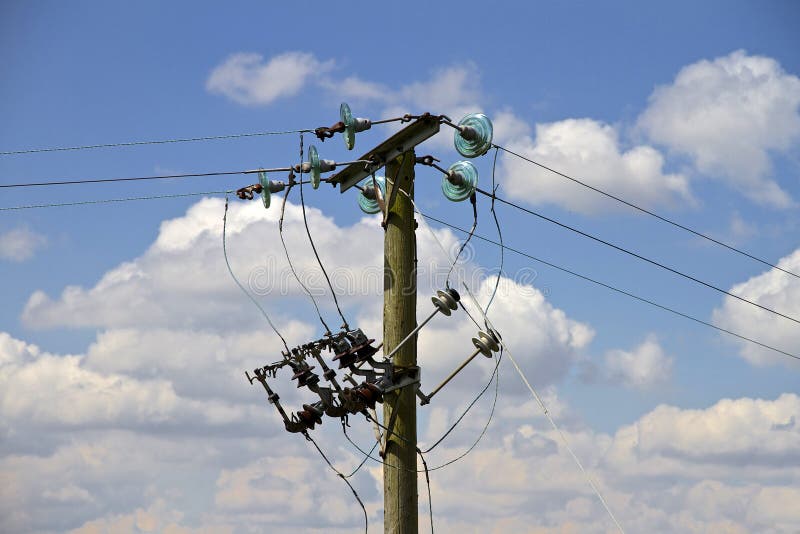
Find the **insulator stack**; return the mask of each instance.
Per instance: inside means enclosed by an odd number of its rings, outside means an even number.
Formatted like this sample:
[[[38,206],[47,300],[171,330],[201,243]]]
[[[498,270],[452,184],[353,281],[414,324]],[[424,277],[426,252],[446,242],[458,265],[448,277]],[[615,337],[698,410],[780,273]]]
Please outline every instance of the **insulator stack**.
[[[431,301],[438,310],[440,312],[446,316],[450,316],[452,312],[458,308],[458,303],[460,300],[460,296],[456,290],[450,288],[445,291],[438,290],[436,296],[431,297]]]
[[[455,135],[454,142],[456,150],[464,157],[472,158],[480,156],[486,153],[492,147],[493,129],[491,121],[487,116],[481,113],[474,113],[465,116],[459,121]]]

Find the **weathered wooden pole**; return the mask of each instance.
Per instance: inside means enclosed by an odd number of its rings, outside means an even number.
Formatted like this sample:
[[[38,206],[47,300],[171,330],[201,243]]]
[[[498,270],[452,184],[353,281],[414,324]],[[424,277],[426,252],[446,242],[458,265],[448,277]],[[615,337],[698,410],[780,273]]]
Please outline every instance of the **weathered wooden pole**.
[[[413,149],[386,164],[386,198],[392,200],[386,220],[384,248],[384,283],[383,336],[385,353],[389,352],[416,327],[416,246],[414,210],[411,201],[402,191],[413,197],[415,154]],[[416,534],[418,530],[418,503],[416,446],[417,442],[416,399],[414,387],[406,387],[387,393],[384,402],[384,421],[391,421],[393,408],[397,410],[394,421],[393,435],[388,438],[385,448],[384,485],[384,532],[395,534]],[[393,356],[393,364],[399,369],[417,365],[417,341],[415,335]],[[392,188],[401,188],[393,195]]]

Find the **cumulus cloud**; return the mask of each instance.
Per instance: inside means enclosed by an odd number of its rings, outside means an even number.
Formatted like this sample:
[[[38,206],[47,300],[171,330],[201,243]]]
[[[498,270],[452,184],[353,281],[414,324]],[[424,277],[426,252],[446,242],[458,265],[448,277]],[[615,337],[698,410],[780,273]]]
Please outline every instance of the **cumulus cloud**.
[[[317,59],[313,54],[302,52],[287,52],[273,57],[266,61],[261,55],[254,53],[237,53],[230,56],[221,64],[213,69],[206,83],[206,89],[211,93],[223,95],[241,104],[248,105],[267,105],[281,98],[291,96],[299,92],[308,81],[330,70],[334,64],[330,61],[324,62]]]
[[[791,352],[794,347],[800,346],[800,334],[796,324],[786,319],[756,308],[731,297],[726,296],[722,303],[713,313],[713,322],[722,327],[784,350]],[[771,269],[733,286],[729,291],[734,294],[793,317],[800,317],[800,286],[794,278],[781,271]],[[797,361],[747,342],[741,341],[739,354],[749,362],[758,365],[767,365],[781,363],[797,368]],[[800,272],[800,248],[780,260],[777,265],[783,269],[793,272]]]
[[[328,79],[323,86],[333,95],[341,99],[370,100],[375,101],[384,107],[384,112],[388,115],[401,115],[405,113],[420,113],[426,111],[437,114],[446,113],[457,120],[466,113],[480,111],[479,103],[483,96],[480,87],[480,72],[474,64],[468,63],[433,70],[429,79],[410,82],[394,89],[382,84],[352,76],[347,77],[342,80]]]
[[[795,145],[800,136],[800,78],[786,73],[776,60],[763,56],[749,55],[740,49],[726,56],[697,62],[681,69],[672,84],[657,88],[651,96],[649,106],[639,118],[638,124],[654,142],[664,145],[677,152],[688,155],[701,173],[719,176],[756,202],[772,206],[785,208],[794,204],[790,196],[770,177],[770,153],[783,151]]]
[[[627,200],[649,207],[693,202],[687,178],[680,174],[672,174],[664,172],[664,157],[652,146],[640,145],[626,149],[622,146],[617,129],[613,126],[586,118],[582,119],[568,119],[552,123],[537,124],[535,139],[528,135],[510,136],[506,144],[509,149]],[[510,155],[502,157],[503,184],[509,195],[532,204],[555,204],[580,213],[595,213],[618,208],[610,200],[554,174]],[[504,117],[501,125],[519,134],[525,131],[518,122]]]
[[[47,243],[47,237],[24,226],[15,228],[0,233],[0,259],[16,262],[22,262],[31,259],[38,250],[44,247]]]
[[[157,239],[142,256],[121,264],[108,272],[91,288],[68,286],[56,300],[41,292],[32,294],[23,313],[23,320],[31,326],[40,328],[58,326],[83,327],[164,327],[228,329],[234,324],[255,324],[264,320],[242,305],[243,296],[230,278],[222,254],[222,219],[224,200],[206,199],[191,207],[186,215],[163,222]],[[286,306],[293,296],[308,302],[291,273],[279,244],[267,249],[254,235],[272,235],[277,244],[277,220],[281,210],[266,210],[255,202],[246,204],[232,204],[228,214],[228,252],[232,267],[245,284],[262,299],[265,307],[279,323],[290,324]],[[339,228],[317,209],[309,208],[306,212],[322,259],[336,257],[338,264],[332,275],[347,305],[348,299],[376,294],[382,290],[382,271],[366,271],[374,265],[379,265],[382,248],[379,227],[364,220],[346,229]],[[287,204],[284,234],[293,256],[294,266],[314,293],[324,298],[324,280],[312,254],[303,228],[300,207]],[[363,247],[351,247],[352,253],[343,258],[337,252],[353,242],[364,243]],[[323,306],[331,304],[329,297],[320,299]]]
[[[630,387],[645,389],[668,382],[671,377],[673,359],[667,356],[655,337],[651,335],[642,343],[633,349],[628,351],[618,349],[607,352],[605,356],[605,370],[611,382],[619,382]]]
[[[139,416],[182,420],[187,414],[146,396],[115,392],[115,382],[124,382],[146,393],[153,382],[173,382],[169,369],[148,382],[117,370],[102,371],[86,357],[51,355],[25,342],[2,335],[3,372],[16,381],[23,369],[35,370],[40,383],[7,393],[16,397],[34,393],[37,410],[20,410],[8,402],[0,403],[6,437],[12,433],[30,440],[57,436],[52,448],[36,453],[9,450],[8,439],[0,441],[0,528],[6,531],[45,530],[92,532],[112,530],[237,532],[257,522],[276,532],[306,531],[345,532],[360,528],[361,511],[346,489],[301,437],[280,432],[278,421],[258,391],[253,397],[257,409],[243,416],[251,423],[219,433],[214,418],[188,416],[189,424],[155,432]],[[787,393],[775,399],[729,399],[698,410],[663,405],[609,435],[588,430],[550,387],[542,391],[574,450],[592,474],[624,526],[630,531],[679,532],[792,530],[800,527],[800,519],[789,505],[798,496],[792,481],[799,477],[800,397]],[[499,528],[546,532],[572,529],[582,532],[604,532],[612,527],[577,467],[534,405],[515,393],[509,367],[501,368],[503,391],[491,427],[475,450],[455,465],[432,473],[432,489],[437,530],[463,528],[489,532]],[[492,406],[488,399],[477,404],[461,426],[427,458],[432,467],[462,454],[479,433]],[[442,390],[449,397],[429,407],[441,413],[421,420],[423,444],[436,440],[470,396],[466,387]],[[367,507],[372,526],[381,521],[381,467],[370,463],[353,481]],[[314,435],[340,470],[351,470],[360,460],[328,420]],[[353,439],[369,446],[372,433],[366,421],[351,421]],[[205,353],[202,340],[189,348],[198,364],[214,359],[214,349]],[[212,390],[197,411],[207,413],[220,393]],[[188,403],[176,385],[170,402]],[[178,368],[191,365],[180,358],[164,365]],[[430,358],[438,354],[429,344],[420,352]],[[149,359],[133,375],[158,365]],[[277,430],[256,435],[249,427]],[[238,419],[234,412],[222,414],[221,420]],[[521,340],[507,340],[519,353]],[[53,373],[39,371],[43,365],[53,366]],[[426,503],[421,499],[421,517],[424,521]],[[37,387],[54,393],[35,393]],[[152,349],[142,346],[142,357]],[[233,364],[222,362],[217,371]]]
[[[84,355],[57,355],[41,351],[38,347],[12,338],[6,333],[0,333],[0,412],[5,423],[15,428],[64,429],[125,428],[151,432],[171,428],[189,428],[193,423],[224,428],[246,425],[246,420],[259,410],[251,404],[235,403],[209,392],[202,399],[179,395],[171,381],[166,377],[135,378],[128,375],[112,372],[99,372],[91,368]],[[171,354],[170,346],[155,348],[157,359]]]
[[[253,525],[270,525],[270,531],[348,532],[361,527],[361,511],[344,486],[301,436],[285,434],[263,391],[246,383],[241,371],[276,359],[280,346],[227,277],[221,254],[221,201],[206,198],[164,224],[147,252],[110,270],[89,288],[73,288],[52,299],[44,295],[28,303],[25,320],[50,326],[86,326],[100,330],[85,354],[55,354],[3,333],[0,342],[0,531],[56,530],[245,531]],[[792,501],[796,459],[800,398],[787,394],[774,400],[736,399],[693,410],[662,406],[612,434],[590,431],[558,393],[557,384],[592,341],[594,330],[553,305],[530,281],[503,278],[491,313],[523,368],[542,393],[573,447],[602,488],[621,521],[630,531],[680,531],[797,529],[797,517],[770,503]],[[472,453],[451,467],[433,472],[432,488],[437,529],[600,532],[611,526],[578,469],[508,366],[501,366],[501,395],[489,430]],[[312,208],[308,217],[321,254],[368,278],[367,266],[381,263],[381,230],[374,217],[343,227]],[[467,355],[476,327],[461,313],[434,319],[419,338],[424,387],[430,389]],[[275,214],[254,203],[230,206],[228,251],[235,270],[243,274],[268,263],[270,274],[282,268],[282,254],[266,258],[261,237],[275,231]],[[480,357],[452,382],[420,418],[420,437],[430,444],[447,428],[490,375],[493,363]],[[492,407],[491,399],[482,399],[463,422],[427,459],[432,467],[462,454],[480,433]],[[308,309],[308,300],[295,285],[285,294],[265,295],[264,301],[289,339],[302,342],[320,332],[310,319],[293,322],[279,312],[300,303]],[[327,420],[314,435],[338,468],[351,470],[361,459],[342,437],[338,422]],[[381,467],[369,463],[353,481],[367,508],[372,526],[381,520]],[[440,285],[432,274],[450,265],[420,221],[419,248],[423,292]],[[347,308],[368,333],[380,332],[380,284],[373,293],[353,295]],[[302,232],[289,237],[295,263],[303,270],[317,268]],[[307,392],[281,384],[280,395],[289,411],[308,401]],[[357,442],[371,446],[371,429],[364,420],[351,419],[351,433]],[[470,280],[479,301],[485,302],[494,284],[492,277]],[[300,210],[287,204],[287,228],[302,228]],[[438,229],[437,235],[449,249],[457,242],[452,233]],[[631,373],[630,381],[647,382],[652,372]],[[432,308],[427,298],[419,298],[419,317]],[[629,354],[657,352],[645,342]],[[342,257],[354,240],[362,245]],[[273,502],[288,503],[277,514]],[[751,427],[754,438],[740,436]],[[457,276],[473,276],[468,268]],[[255,279],[253,289],[266,287]]]
[[[754,475],[767,477],[788,465],[797,465],[800,457],[800,426],[795,424],[800,406],[800,397],[786,392],[773,401],[758,399],[724,399],[707,409],[682,409],[672,406],[660,406],[634,423],[618,430],[605,459],[628,476],[662,476],[679,475],[691,478],[707,476],[712,473],[731,469],[741,462],[742,473],[751,468]],[[692,473],[692,465],[710,470]]]

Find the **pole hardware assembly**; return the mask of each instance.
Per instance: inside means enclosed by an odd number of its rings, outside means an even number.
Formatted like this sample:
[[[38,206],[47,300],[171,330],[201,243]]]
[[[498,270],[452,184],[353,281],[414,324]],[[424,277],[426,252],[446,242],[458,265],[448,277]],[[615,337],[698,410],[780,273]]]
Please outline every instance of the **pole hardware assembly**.
[[[418,389],[417,394],[420,399],[420,405],[425,405],[429,403],[433,396],[437,393],[459,373],[479,354],[481,354],[488,358],[492,357],[493,353],[499,351],[499,339],[493,330],[489,329],[488,333],[483,331],[479,331],[476,337],[472,338],[472,342],[475,348],[474,352],[467,357],[462,363],[435,388],[427,396]]]
[[[385,361],[390,360],[392,356],[400,350],[405,343],[419,332],[436,314],[441,313],[446,316],[450,316],[452,312],[458,308],[458,303],[461,297],[455,289],[449,288],[446,291],[438,290],[436,295],[431,298],[435,310],[427,317],[402,340],[398,344],[394,349],[384,356]]]
[[[490,149],[492,144],[493,132],[492,124],[488,117],[481,113],[474,113],[468,115],[461,119],[457,125],[449,124],[457,130],[454,140],[454,144],[457,151],[464,157],[472,158],[484,155]]]
[[[283,352],[281,360],[245,373],[249,382],[259,381],[266,391],[268,402],[276,408],[288,432],[306,435],[328,417],[340,418],[344,426],[349,415],[363,414],[375,423],[381,446],[379,452],[384,459],[384,532],[414,534],[418,531],[417,483],[417,397],[424,406],[479,354],[489,357],[500,348],[494,331],[481,331],[471,340],[476,350],[427,396],[420,391],[421,373],[417,361],[417,333],[439,313],[449,317],[458,308],[460,297],[455,289],[440,290],[430,299],[435,309],[418,324],[416,318],[416,222],[413,204],[415,164],[432,166],[442,172],[442,191],[449,200],[458,202],[473,197],[478,185],[478,171],[470,161],[458,161],[445,170],[433,156],[415,157],[414,148],[438,133],[442,124],[454,127],[454,147],[465,159],[485,155],[492,146],[493,127],[489,118],[480,113],[468,115],[455,124],[447,116],[425,113],[375,121],[354,116],[345,102],[339,108],[339,121],[330,127],[319,127],[314,132],[321,142],[341,132],[347,150],[354,149],[356,135],[378,124],[396,121],[405,124],[402,128],[354,161],[343,163],[322,159],[314,145],[308,148],[308,161],[285,168],[244,171],[258,174],[259,182],[236,191],[239,198],[250,200],[259,194],[266,209],[270,206],[270,196],[298,184],[310,183],[315,190],[324,181],[344,192],[351,188],[359,190],[357,201],[361,210],[369,214],[381,213],[384,232],[384,271],[383,342],[378,346],[359,329],[341,331]],[[283,367],[290,367],[297,388],[310,390],[316,397],[295,412],[287,413],[270,383]],[[287,182],[268,180],[267,172],[289,172]],[[377,404],[383,404],[383,424],[379,424],[375,412]],[[309,175],[308,182],[294,180],[294,172]],[[328,364],[322,355],[330,352],[338,366]],[[382,358],[375,357],[382,346],[386,355]],[[344,167],[325,179],[322,174]],[[383,177],[375,174],[385,166]]]

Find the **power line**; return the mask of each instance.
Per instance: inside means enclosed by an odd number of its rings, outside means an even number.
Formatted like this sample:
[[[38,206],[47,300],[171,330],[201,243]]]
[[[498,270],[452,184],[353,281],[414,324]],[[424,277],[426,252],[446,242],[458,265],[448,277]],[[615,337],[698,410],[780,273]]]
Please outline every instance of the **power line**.
[[[693,229],[685,225],[630,202],[592,185],[526,157],[505,147],[497,145],[492,145],[496,148],[562,177],[572,181],[582,186],[605,196],[634,209],[651,216],[664,222],[728,249],[739,254],[800,279],[800,275],[788,270],[727,243],[721,241],[699,231]]]
[[[217,191],[209,191],[149,196],[128,197],[109,199],[105,199],[81,201],[58,203],[51,203],[10,206],[0,207],[0,211],[5,211],[46,208],[90,205],[136,201],[179,198],[201,196],[228,194],[233,193],[233,190],[219,190]]]
[[[333,465],[316,442],[308,432],[303,432],[306,439],[313,444],[316,449],[327,464],[334,473],[345,482],[348,486],[364,512],[365,524],[365,534],[368,534],[368,515],[364,504],[353,486],[348,479],[348,477],[343,474],[337,469]]]
[[[660,309],[682,317],[703,325],[728,334],[737,338],[754,344],[792,358],[800,360],[800,356],[796,355],[726,329],[656,302],[621,289],[537,257],[507,245],[501,245],[496,241],[479,234],[474,234],[475,238],[497,246],[501,246],[508,251],[579,278]],[[417,211],[423,217],[466,234],[468,230],[452,224],[427,214]]]
[[[277,336],[280,338],[286,350],[287,354],[290,354],[290,350],[285,339],[278,330],[265,310],[244,286],[243,286],[234,273],[229,262],[227,252],[226,237],[228,206],[228,200],[226,196],[225,202],[225,206],[223,218],[223,226],[222,239],[224,259],[229,273],[234,282],[259,310]]]
[[[157,140],[150,140],[100,144],[76,146],[35,148],[6,151],[0,152],[0,156],[16,155],[53,152],[72,151],[94,149],[166,144],[192,142],[231,139],[280,135],[314,131],[307,129],[302,130],[270,131],[211,136]]]
[[[553,428],[558,434],[564,446],[570,454],[576,464],[584,475],[595,494],[620,532],[625,532],[608,505],[602,493],[586,470],[577,456],[572,449],[565,435],[550,414],[548,409],[539,395],[530,383],[514,358],[506,343],[500,338],[499,342],[505,349],[509,359],[522,380],[540,406],[544,414]],[[470,290],[466,283],[462,282],[463,286],[488,325],[495,331],[497,330],[483,311],[480,305]]]
[[[29,187],[50,186],[117,182],[140,181],[187,178],[192,177],[203,177],[248,174],[250,171],[221,171],[219,172],[194,173],[131,177],[92,179],[71,180],[23,183],[7,184],[0,184],[0,188],[22,188]]]
[[[302,160],[303,158],[303,133],[300,133],[299,154],[300,152],[300,195],[302,212],[304,225],[309,241],[318,264],[321,269],[328,286],[330,290],[338,313],[343,321],[342,328],[349,331],[349,325],[340,307],[337,296],[327,272],[319,255],[310,231],[308,223],[304,199],[302,174],[303,174]]]
[[[551,223],[624,253],[689,280],[746,303],[799,324],[800,320],[753,301],[730,292],[710,283],[697,278],[637,253],[566,224],[497,196],[491,193],[475,188],[478,192],[489,197],[493,197],[498,201]]]
[[[495,205],[494,201],[498,186],[496,183],[495,173],[499,149],[496,148],[493,159],[492,174],[492,194],[491,207],[490,211],[493,217],[497,231],[500,248],[499,246],[500,255],[499,270],[492,293],[488,301],[484,310],[484,313],[488,314],[491,305],[495,297],[499,287],[500,277],[500,273],[502,273],[504,265],[504,258],[503,237],[498,217],[495,209]]]
[[[284,194],[281,210],[281,214],[278,223],[279,235],[287,262],[293,275],[303,290],[310,298],[320,320],[327,333],[332,332],[322,316],[321,312],[315,297],[301,279],[295,269],[286,244],[283,232],[283,226],[286,204],[294,183],[291,181]]]
[[[472,235],[476,229],[478,224],[477,205],[475,193],[470,196],[470,202],[472,207],[473,221],[470,232],[466,239],[461,244],[452,262],[448,271],[445,284],[448,289],[450,286],[450,277],[462,253],[468,244],[472,237]]]
[[[479,234],[474,234],[475,238],[502,248],[503,249],[592,283],[692,321],[719,331],[748,342],[795,359],[800,360],[799,356],[729,330],[635,294],[618,288],[537,257]],[[54,203],[0,207],[0,212],[4,211],[75,206],[150,200],[179,198],[199,196],[230,194],[233,190],[219,190],[178,194],[107,199],[61,203]],[[470,234],[468,230],[416,210],[425,218],[466,234]]]

